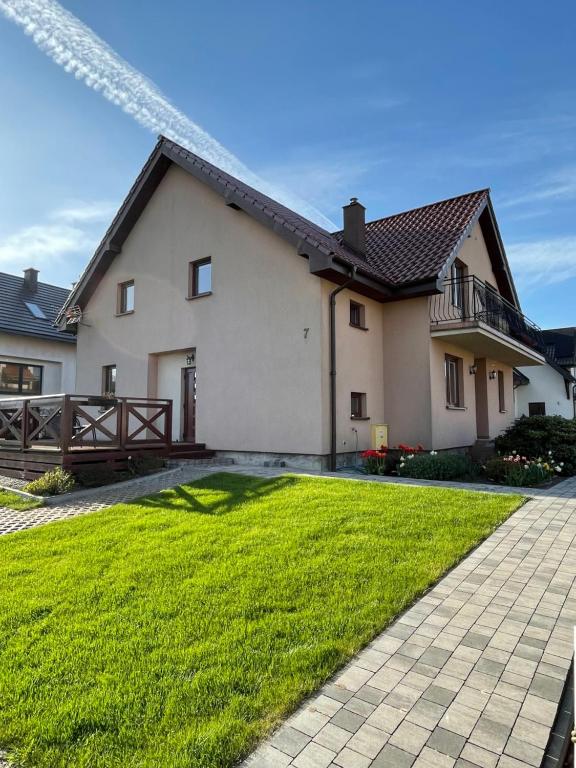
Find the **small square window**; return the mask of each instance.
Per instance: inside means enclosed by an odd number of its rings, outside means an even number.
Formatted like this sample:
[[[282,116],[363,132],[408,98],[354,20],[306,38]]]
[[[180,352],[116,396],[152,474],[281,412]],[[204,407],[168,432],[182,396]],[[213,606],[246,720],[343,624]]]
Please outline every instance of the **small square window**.
[[[211,258],[190,262],[189,285],[189,297],[195,297],[210,294],[212,289]]]
[[[350,324],[351,326],[364,329],[365,327],[365,306],[357,302],[350,300]]]
[[[546,416],[546,409],[545,402],[531,402],[528,404],[529,408],[529,416]]]
[[[118,314],[125,314],[133,312],[135,307],[135,290],[134,281],[132,280],[119,284],[118,289],[118,303],[117,310]]]
[[[116,392],[116,365],[108,365],[103,367],[102,372],[102,393],[106,395],[114,395]]]
[[[366,393],[351,392],[351,418],[366,418]]]

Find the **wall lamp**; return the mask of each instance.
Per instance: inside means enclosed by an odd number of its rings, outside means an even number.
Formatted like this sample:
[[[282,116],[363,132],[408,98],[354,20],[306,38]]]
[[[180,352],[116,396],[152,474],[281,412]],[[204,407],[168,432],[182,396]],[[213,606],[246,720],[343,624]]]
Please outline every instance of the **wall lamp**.
[[[496,370],[492,369],[489,373],[489,379],[493,380],[494,379],[496,378]]]
[[[469,366],[469,374],[472,375],[476,375],[477,371],[477,365],[475,364]]]

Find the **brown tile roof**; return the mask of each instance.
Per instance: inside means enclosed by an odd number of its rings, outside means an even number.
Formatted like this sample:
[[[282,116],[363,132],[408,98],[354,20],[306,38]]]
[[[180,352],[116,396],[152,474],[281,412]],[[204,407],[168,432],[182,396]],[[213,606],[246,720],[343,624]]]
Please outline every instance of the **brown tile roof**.
[[[383,218],[366,224],[366,258],[369,264],[381,274],[390,284],[398,285],[435,278],[442,270],[448,258],[457,250],[488,200],[490,190],[484,189]],[[334,235],[340,242],[343,236],[341,231]]]

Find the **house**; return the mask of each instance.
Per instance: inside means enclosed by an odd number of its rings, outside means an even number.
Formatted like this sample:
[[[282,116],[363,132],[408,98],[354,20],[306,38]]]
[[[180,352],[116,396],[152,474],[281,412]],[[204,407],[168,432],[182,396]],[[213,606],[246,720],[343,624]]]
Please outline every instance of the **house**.
[[[576,418],[576,327],[542,330],[546,354],[546,366],[528,370],[520,368],[516,371],[515,392],[516,415],[558,415],[568,418]]]
[[[343,230],[330,233],[162,136],[63,308],[59,323],[76,322],[78,354],[77,391],[100,390],[133,396],[170,398],[174,401],[173,439],[192,443],[200,441],[230,457],[256,462],[279,458],[306,466],[343,465],[372,444],[420,443],[429,449],[465,448],[493,438],[514,419],[513,367],[543,365],[541,331],[522,314],[487,189],[366,223],[364,207],[355,199],[344,207]]]
[[[76,339],[74,334],[62,332],[55,325],[56,318],[69,293],[67,289],[38,281],[38,270],[31,268],[25,270],[23,278],[0,272],[0,399],[8,397],[45,395],[75,391],[75,371]]]

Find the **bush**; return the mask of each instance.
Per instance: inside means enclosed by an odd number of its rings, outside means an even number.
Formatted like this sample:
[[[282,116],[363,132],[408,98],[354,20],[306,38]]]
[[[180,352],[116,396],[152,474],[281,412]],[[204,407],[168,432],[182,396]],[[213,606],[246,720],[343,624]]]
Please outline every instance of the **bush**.
[[[60,467],[58,467],[45,473],[40,477],[24,486],[24,490],[29,493],[42,496],[62,494],[73,489],[75,482],[74,478],[71,474]]]
[[[550,451],[554,461],[562,465],[562,474],[568,476],[576,473],[576,420],[566,419],[560,416],[535,416],[527,417],[523,416],[517,420],[500,436],[495,441],[496,448],[500,454],[510,455],[514,452],[532,459],[550,456]]]
[[[432,451],[428,453],[409,454],[402,457],[397,468],[398,475],[402,477],[436,480],[474,480],[478,475],[478,471],[475,465],[468,456],[462,454],[446,453],[439,453]]]
[[[82,467],[76,470],[76,477],[79,484],[86,488],[98,487],[116,483],[129,478],[128,472],[124,472],[116,471],[105,463]]]
[[[144,455],[137,455],[128,459],[128,472],[135,476],[145,475],[160,470],[166,466],[166,461],[163,457]]]
[[[548,482],[555,476],[560,473],[562,468],[552,460],[534,459],[529,459],[525,456],[516,453],[510,455],[494,457],[487,461],[485,469],[486,474],[492,481],[515,487],[532,487]]]

